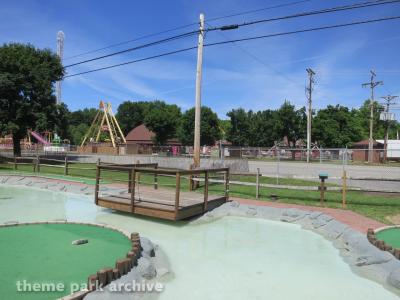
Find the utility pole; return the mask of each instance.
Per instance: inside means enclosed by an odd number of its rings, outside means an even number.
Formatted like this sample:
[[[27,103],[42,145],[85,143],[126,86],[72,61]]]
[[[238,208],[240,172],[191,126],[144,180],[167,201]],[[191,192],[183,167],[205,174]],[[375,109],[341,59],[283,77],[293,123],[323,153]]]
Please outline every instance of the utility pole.
[[[195,119],[194,142],[194,162],[193,167],[196,168],[200,167],[200,135],[201,113],[201,91],[202,69],[203,52],[204,36],[204,15],[202,12],[200,15],[200,24],[198,42],[197,66],[196,77],[196,85],[195,108]]]
[[[64,40],[65,36],[63,32],[64,31],[58,31],[57,36],[57,55],[60,59],[61,63],[62,62],[64,49]],[[62,100],[61,99],[61,81],[57,81],[56,84],[56,104],[61,104]]]
[[[307,97],[308,101],[307,126],[307,162],[308,164],[310,160],[311,140],[311,133],[312,125],[311,127],[312,119],[312,93],[313,89],[314,79],[315,72],[310,68],[306,69],[309,77],[309,85],[306,89],[307,93],[308,91]]]
[[[376,74],[371,69],[370,74],[371,72],[371,78],[369,83],[366,83],[362,84],[362,87],[370,87],[371,91],[370,108],[370,132],[369,139],[368,158],[368,162],[371,163],[373,162],[373,118],[374,110],[373,112],[374,106],[374,88],[379,85],[383,85],[383,81],[374,81]]]
[[[385,105],[387,106],[383,115],[383,119],[382,117],[380,118],[386,121],[385,135],[384,144],[384,160],[386,163],[387,159],[388,137],[389,131],[390,121],[391,121],[395,118],[391,117],[394,115],[390,113],[390,106],[395,103],[395,99],[399,97],[398,96],[388,95],[389,96],[380,97],[382,98],[386,101]]]

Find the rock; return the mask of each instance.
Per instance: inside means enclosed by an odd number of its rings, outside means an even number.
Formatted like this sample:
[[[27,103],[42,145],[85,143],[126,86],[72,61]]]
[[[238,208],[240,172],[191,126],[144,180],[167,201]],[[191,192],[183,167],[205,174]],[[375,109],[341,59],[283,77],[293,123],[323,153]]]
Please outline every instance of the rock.
[[[310,213],[306,211],[293,208],[289,208],[291,209],[285,209],[282,213],[281,221],[286,222],[295,222],[303,218]]]
[[[393,257],[390,253],[383,251],[374,251],[371,249],[368,253],[367,255],[362,255],[357,258],[356,261],[355,265],[358,266],[363,266],[375,264],[380,264],[385,263],[393,259]]]
[[[239,207],[240,205],[241,204],[237,201],[232,201],[230,204],[231,207]]]
[[[313,211],[315,212],[311,212],[310,216],[308,217],[313,220],[317,218],[323,214],[323,213],[318,211]]]
[[[247,215],[253,216],[257,215],[257,209],[253,207],[248,207],[248,210],[246,212]]]
[[[393,286],[400,289],[400,268],[398,268],[396,269],[390,273],[387,279],[388,283]]]
[[[330,216],[325,214],[320,214],[319,216],[312,220],[312,226],[316,229],[320,227],[324,226],[329,222],[333,220],[333,217]]]
[[[154,264],[151,260],[151,259],[145,257],[141,257],[138,261],[137,270],[141,276],[145,278],[145,279],[149,279],[154,278],[157,274],[156,275],[156,270]]]
[[[142,249],[143,249],[142,251],[150,257],[154,257],[155,255],[155,250],[154,252],[155,246],[149,239],[148,239],[144,237],[140,237],[140,241]]]
[[[336,239],[340,237],[343,233],[344,231],[349,229],[350,228],[346,225],[342,223],[335,220],[333,220],[326,224],[326,226],[319,227],[317,231],[326,237],[330,239]]]

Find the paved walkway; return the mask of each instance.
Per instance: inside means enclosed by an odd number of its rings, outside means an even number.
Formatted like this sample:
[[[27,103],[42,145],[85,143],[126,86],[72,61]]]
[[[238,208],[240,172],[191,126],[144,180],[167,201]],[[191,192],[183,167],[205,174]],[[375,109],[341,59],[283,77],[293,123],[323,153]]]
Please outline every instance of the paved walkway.
[[[309,206],[293,204],[281,203],[255,200],[238,198],[234,197],[230,197],[231,200],[235,200],[242,204],[253,205],[267,206],[279,208],[297,208],[303,210],[315,211],[319,211],[327,214],[331,216],[337,220],[362,233],[366,233],[368,228],[372,228],[374,229],[388,225],[382,223],[348,210],[330,208]]]

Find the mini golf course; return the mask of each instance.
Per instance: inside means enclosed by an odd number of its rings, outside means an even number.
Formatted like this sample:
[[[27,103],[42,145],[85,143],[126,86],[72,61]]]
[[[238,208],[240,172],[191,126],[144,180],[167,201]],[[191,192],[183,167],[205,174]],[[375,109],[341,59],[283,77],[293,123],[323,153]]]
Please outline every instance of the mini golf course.
[[[390,228],[384,229],[376,233],[376,237],[378,240],[382,240],[386,243],[385,244],[392,246],[394,248],[400,248],[400,228],[398,227],[392,227]]]
[[[0,264],[1,268],[0,287],[2,299],[55,299],[70,294],[71,283],[80,284],[85,284],[89,275],[94,273],[101,268],[114,266],[116,259],[124,257],[131,247],[131,241],[120,232],[102,227],[80,224],[71,224],[60,223],[56,224],[34,224],[0,227]],[[42,292],[26,292],[17,291],[17,281],[24,281],[28,283],[62,283],[65,287],[64,291]],[[88,243],[80,245],[73,245],[72,242],[81,239],[87,239]]]

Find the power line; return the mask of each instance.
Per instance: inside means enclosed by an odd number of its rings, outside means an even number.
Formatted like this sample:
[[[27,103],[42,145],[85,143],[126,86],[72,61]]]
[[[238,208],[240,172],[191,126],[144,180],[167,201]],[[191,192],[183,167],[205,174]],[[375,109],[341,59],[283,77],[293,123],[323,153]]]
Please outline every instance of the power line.
[[[106,46],[78,54],[66,58],[63,60],[69,60],[78,57],[108,49],[123,45],[151,37],[157,36],[162,34],[187,28],[199,24],[196,22],[187,24],[175,27],[165,30],[141,36],[128,40],[120,42]],[[208,21],[214,21],[222,19],[249,14],[255,13],[268,10],[273,9],[292,6],[303,3],[309,2],[314,0],[304,0],[298,1],[290,2],[272,6],[251,10],[233,14],[212,18]]]
[[[249,22],[245,22],[240,24],[235,24],[227,25],[216,27],[209,28],[205,31],[225,30],[236,29],[240,27],[258,24],[263,23],[289,19],[308,16],[316,15],[335,12],[350,10],[382,5],[398,3],[400,0],[393,0],[389,1],[379,0],[371,1],[342,6],[328,8],[324,9],[300,13],[284,16],[265,19],[257,20]]]
[[[164,39],[141,45],[127,49],[119,51],[93,58],[85,60],[65,66],[65,68],[66,68],[98,60],[125,53],[130,52],[141,49],[156,45],[186,37],[191,36],[198,33],[198,30],[194,31],[193,31],[178,35],[169,37]]]
[[[70,75],[65,76],[64,78],[67,78],[76,76],[90,73],[94,72],[113,68],[130,64],[153,59],[178,53],[185,52],[190,50],[197,49],[197,45],[192,47],[186,48],[173,51],[169,52],[167,52],[152,56],[139,59],[126,62],[109,66],[104,67],[91,70],[78,73]]]
[[[376,19],[366,20],[340,24],[325,26],[299,30],[292,31],[280,33],[271,34],[252,37],[236,39],[232,40],[216,42],[204,45],[207,46],[212,46],[230,43],[247,41],[252,40],[267,38],[275,37],[280,36],[296,34],[301,33],[331,29],[343,27],[347,27],[352,26],[378,22],[392,20],[396,19],[400,19],[400,16],[396,16],[392,17],[387,17]]]
[[[304,1],[299,1],[281,4],[267,7],[253,10],[250,10],[245,12],[227,15],[221,17],[217,17],[208,19],[208,22],[233,17],[249,14],[256,13],[258,12],[267,10],[272,9],[285,7],[295,5],[312,1],[313,0],[302,0]]]
[[[275,18],[266,19],[249,22],[246,22],[240,25],[228,25],[206,29],[205,31],[213,31],[218,29],[222,30],[235,29],[244,26],[258,24],[262,22],[266,22],[286,19],[313,15],[315,14],[328,13],[345,10],[371,6],[387,4],[391,3],[400,2],[400,0],[394,0],[382,2],[382,0],[377,0],[379,1],[358,3],[351,5],[329,8],[321,10],[308,12],[292,15]],[[90,59],[88,59],[65,66],[66,68],[102,59],[121,54],[134,51],[145,48],[179,39],[191,36],[198,33],[198,30],[197,30],[173,36],[159,40],[137,46],[123,50],[104,55]]]
[[[237,47],[237,48],[250,57],[255,61],[267,68],[271,70],[280,76],[293,83],[297,84],[296,82],[284,74],[267,63],[251,52],[244,48],[238,44],[234,42],[231,44]],[[221,32],[217,32],[226,40],[228,40],[227,36]],[[208,25],[209,25],[207,22],[205,23]]]
[[[387,17],[375,19],[354,22],[327,26],[310,28],[306,29],[265,35],[251,37],[218,42],[206,44],[205,43],[204,47],[213,46],[231,43],[247,41],[266,38],[290,35],[301,33],[317,31],[351,26],[358,25],[373,23],[391,20],[400,19],[400,16],[395,16],[391,17]],[[91,70],[74,74],[65,76],[65,78],[72,77],[89,73],[121,66],[125,65],[139,62],[156,58],[166,56],[172,55],[178,53],[189,51],[197,48],[197,46],[192,46],[194,47],[185,48],[148,57],[109,66]]]

